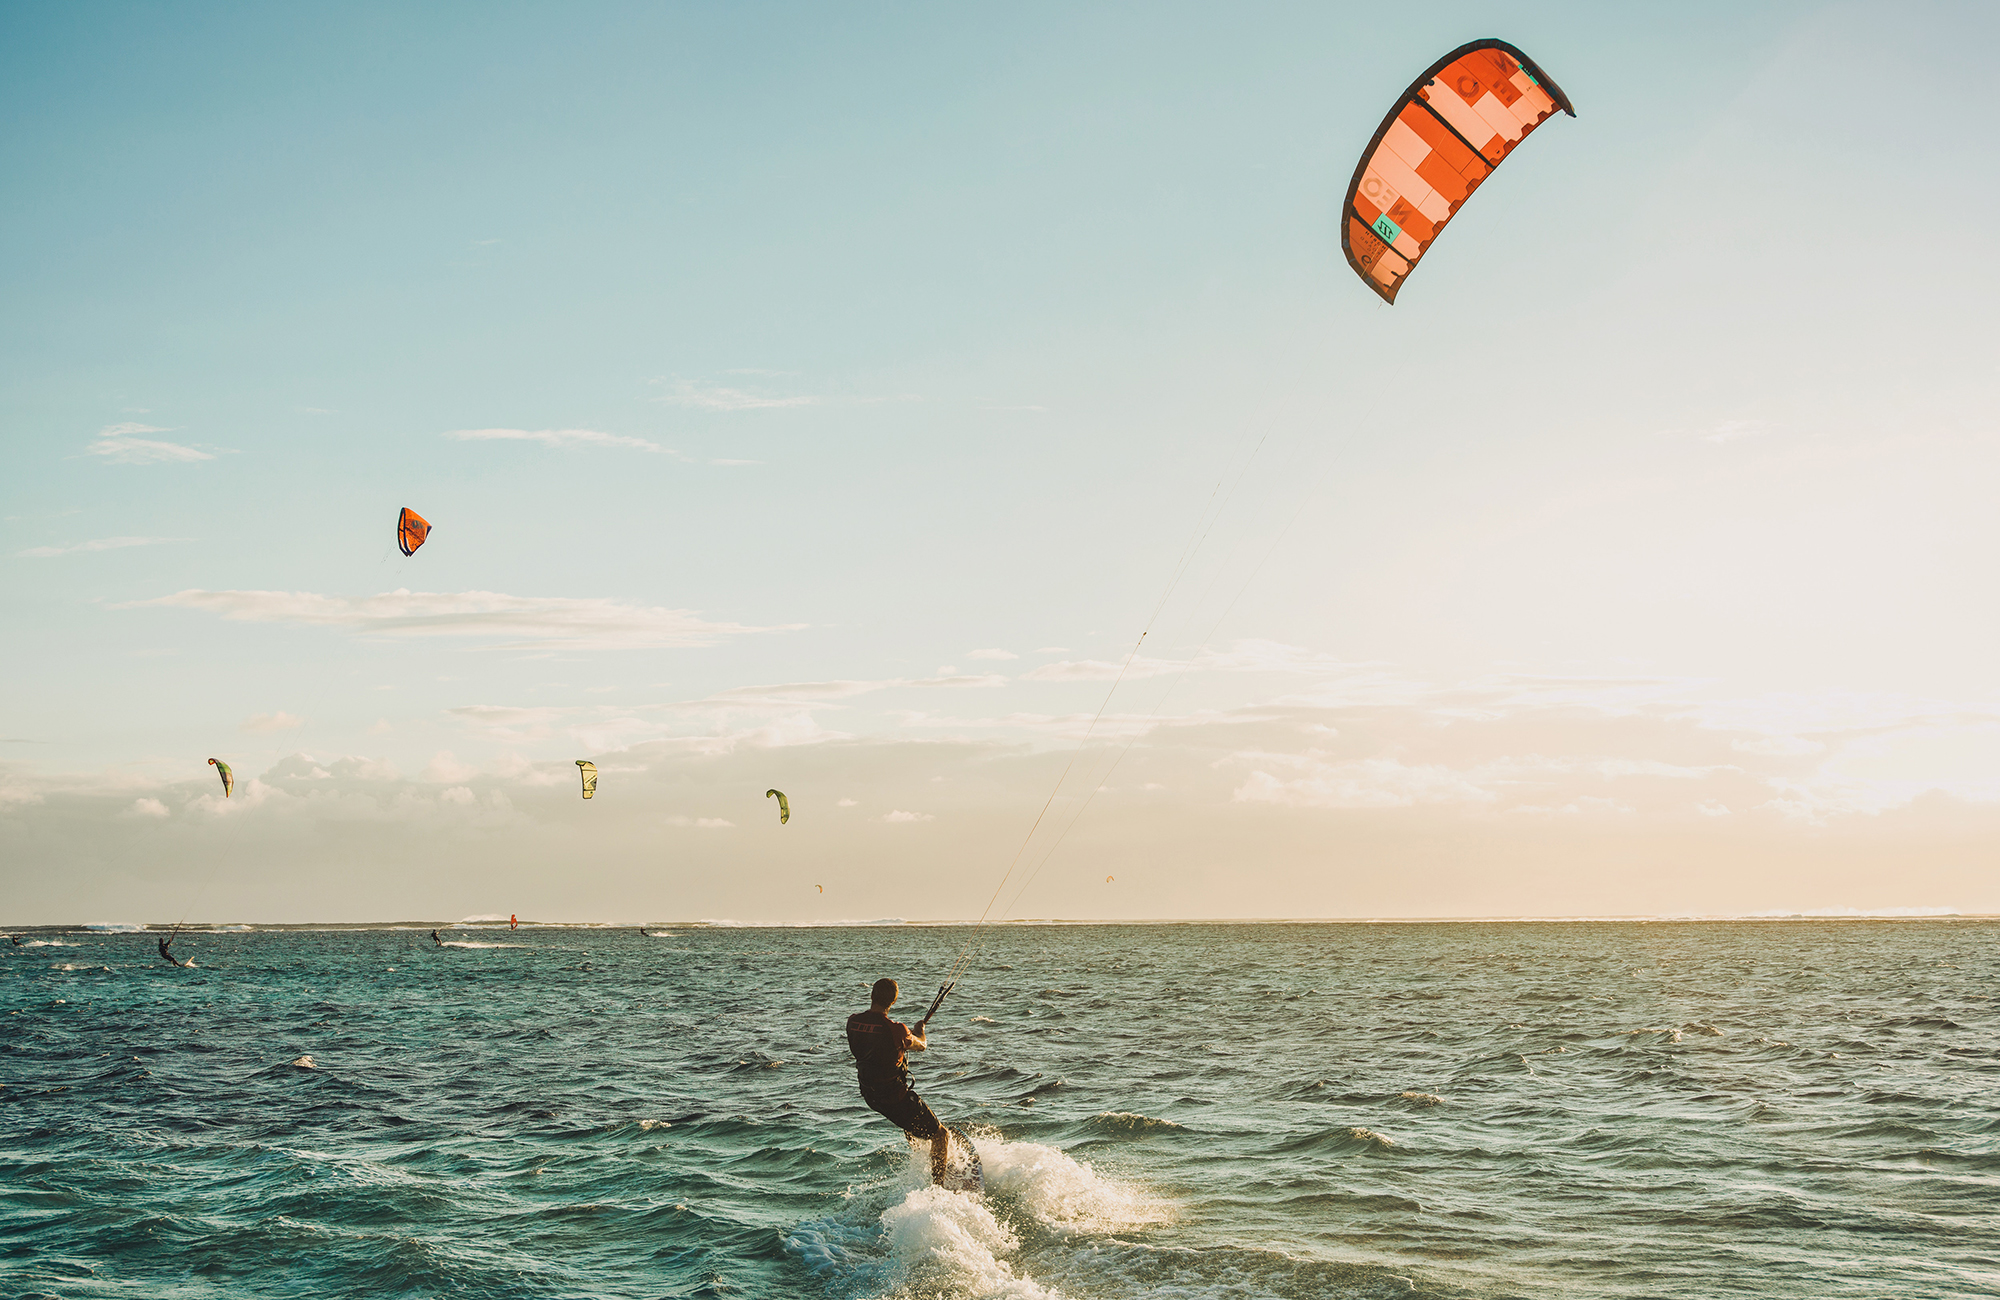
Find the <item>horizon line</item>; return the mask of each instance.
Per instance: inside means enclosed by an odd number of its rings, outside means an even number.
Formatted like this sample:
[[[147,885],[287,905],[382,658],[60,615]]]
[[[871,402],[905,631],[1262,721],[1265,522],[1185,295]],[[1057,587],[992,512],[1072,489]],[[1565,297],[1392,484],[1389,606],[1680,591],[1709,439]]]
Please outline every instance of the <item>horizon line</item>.
[[[1964,913],[1947,909],[1886,908],[1873,910],[1847,909],[1790,912],[1576,915],[1304,917],[1016,918],[1003,920],[878,918],[862,919],[741,921],[727,918],[628,921],[521,919],[520,929],[624,929],[653,928],[709,929],[974,928],[981,926],[1125,926],[1556,924],[1693,924],[1746,922],[1905,921],[2000,921],[2000,913]],[[52,922],[0,925],[0,933],[55,930],[107,934],[174,930],[213,933],[298,930],[347,930],[510,929],[507,919],[479,916],[453,920],[292,921]]]

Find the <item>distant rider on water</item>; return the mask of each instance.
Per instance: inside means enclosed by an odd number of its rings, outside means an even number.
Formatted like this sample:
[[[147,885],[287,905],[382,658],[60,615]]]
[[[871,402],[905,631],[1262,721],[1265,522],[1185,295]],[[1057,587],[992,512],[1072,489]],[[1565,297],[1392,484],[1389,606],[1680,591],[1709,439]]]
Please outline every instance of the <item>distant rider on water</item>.
[[[943,1184],[947,1171],[950,1135],[923,1100],[912,1090],[905,1053],[927,1050],[926,1019],[911,1026],[891,1020],[886,1014],[900,996],[897,981],[883,977],[872,986],[870,1010],[849,1016],[846,1027],[849,1045],[855,1059],[861,1096],[870,1107],[905,1131],[910,1139],[930,1142],[933,1182]]]

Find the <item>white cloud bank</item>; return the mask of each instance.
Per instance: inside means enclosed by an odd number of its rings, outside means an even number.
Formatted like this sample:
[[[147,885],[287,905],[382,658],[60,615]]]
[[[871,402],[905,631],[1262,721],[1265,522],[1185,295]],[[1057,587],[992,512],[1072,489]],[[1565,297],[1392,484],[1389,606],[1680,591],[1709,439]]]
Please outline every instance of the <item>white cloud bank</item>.
[[[704,620],[692,611],[639,606],[602,598],[528,597],[489,592],[433,593],[402,590],[365,597],[333,596],[307,592],[257,591],[212,591],[192,589],[162,597],[118,605],[118,609],[161,606],[200,610],[230,621],[333,627],[365,635],[396,637],[507,637],[506,645],[585,649],[648,649],[710,646],[732,636],[800,628],[805,625],[759,627]]]
[[[215,457],[210,453],[179,444],[142,438],[136,435],[172,431],[164,428],[134,423],[123,423],[106,427],[87,448],[89,454],[106,458],[116,463],[135,464],[190,462],[210,460]]]
[[[269,713],[260,713],[251,715],[240,725],[240,729],[246,732],[265,734],[296,729],[304,725],[304,719],[281,711]]]

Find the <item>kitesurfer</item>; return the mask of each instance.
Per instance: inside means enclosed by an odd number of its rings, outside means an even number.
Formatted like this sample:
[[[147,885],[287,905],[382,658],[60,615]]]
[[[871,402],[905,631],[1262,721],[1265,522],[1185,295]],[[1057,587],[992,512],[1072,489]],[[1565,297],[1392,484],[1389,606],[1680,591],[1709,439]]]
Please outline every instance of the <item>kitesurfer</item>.
[[[175,935],[168,935],[157,940],[159,955],[171,965],[178,967],[184,967],[186,963],[174,958],[169,951],[171,943],[174,941]]]
[[[510,914],[510,930],[518,930],[519,923],[517,914]]]
[[[433,929],[430,933],[430,936],[436,945],[442,947],[442,940],[437,930]]]
[[[904,1130],[910,1138],[930,1142],[933,1182],[943,1184],[947,1173],[950,1136],[924,1101],[912,1089],[905,1053],[927,1050],[927,1018],[911,1026],[889,1019],[887,1013],[900,995],[897,981],[883,977],[872,986],[870,1010],[849,1016],[846,1026],[849,1045],[855,1060],[861,1097],[871,1108]]]

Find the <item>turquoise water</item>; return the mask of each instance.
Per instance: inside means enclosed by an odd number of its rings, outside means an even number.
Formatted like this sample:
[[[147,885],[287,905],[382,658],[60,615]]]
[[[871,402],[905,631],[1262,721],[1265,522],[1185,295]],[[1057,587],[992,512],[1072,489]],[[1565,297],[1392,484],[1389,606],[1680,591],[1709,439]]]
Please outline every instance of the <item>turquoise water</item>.
[[[933,1051],[912,1058],[919,1088],[942,1117],[973,1128],[988,1172],[985,1202],[929,1189],[900,1137],[858,1102],[840,1028],[878,974],[903,978],[910,1000],[950,962],[966,932],[949,927],[748,928],[456,930],[446,950],[412,929],[192,933],[175,945],[196,967],[165,967],[145,934],[28,931],[29,947],[0,947],[0,1291],[13,1296],[889,1297],[1950,1296],[2000,1294],[2000,925],[1979,920],[1812,923],[1046,926],[1002,929],[933,1028]]]

